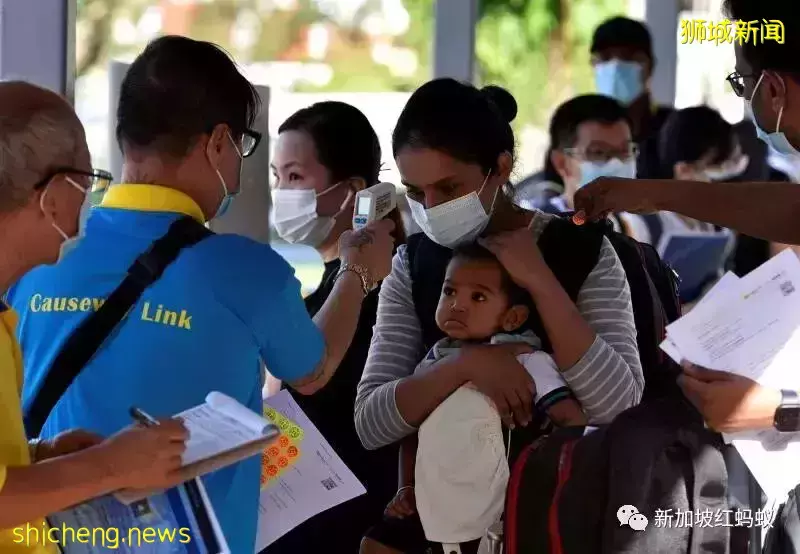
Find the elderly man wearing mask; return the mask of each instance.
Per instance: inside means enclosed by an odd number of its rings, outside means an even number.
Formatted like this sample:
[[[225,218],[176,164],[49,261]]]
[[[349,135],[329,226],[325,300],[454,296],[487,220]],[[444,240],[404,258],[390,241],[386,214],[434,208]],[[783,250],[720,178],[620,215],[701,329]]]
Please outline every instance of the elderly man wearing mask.
[[[23,428],[20,398],[22,383],[22,357],[14,333],[16,313],[0,302],[0,551],[7,553],[42,553],[52,551],[42,543],[39,533],[32,540],[24,530],[29,526],[37,531],[43,529],[42,517],[83,501],[126,487],[157,488],[177,481],[186,432],[179,421],[166,421],[154,428],[135,427],[124,431],[104,442],[98,436],[80,431],[67,431],[49,440],[27,442]],[[77,233],[79,210],[92,185],[110,178],[105,172],[93,170],[82,126],[71,107],[56,94],[23,82],[0,82],[0,232],[3,256],[0,260],[0,290],[5,291],[11,283],[36,266],[56,262],[64,238]]]
[[[607,213],[623,211],[643,213],[667,210],[775,242],[800,245],[800,189],[793,183],[769,182],[714,183],[679,180],[631,180],[608,178],[598,180],[579,191],[575,202],[580,216],[592,219]],[[780,20],[785,28],[785,41],[781,43],[772,41],[736,45],[736,70],[727,77],[735,93],[744,99],[746,111],[757,127],[759,136],[777,152],[789,158],[800,159],[800,61],[797,54],[800,43],[800,21],[794,0],[774,0],[768,3],[751,0],[725,0],[726,16],[736,20]],[[783,391],[764,387],[744,377],[689,366],[680,380],[685,392],[703,414],[708,424],[716,430],[730,432],[772,427],[782,414],[796,410],[797,391]]]

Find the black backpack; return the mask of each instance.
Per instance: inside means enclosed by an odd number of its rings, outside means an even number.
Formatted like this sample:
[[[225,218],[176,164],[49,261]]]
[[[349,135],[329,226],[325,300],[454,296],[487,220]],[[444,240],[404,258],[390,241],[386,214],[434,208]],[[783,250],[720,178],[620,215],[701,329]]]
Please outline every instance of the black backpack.
[[[504,526],[504,554],[725,554],[729,553],[730,527],[735,521],[723,521],[727,512],[727,472],[721,451],[722,437],[706,429],[694,408],[678,395],[634,407],[619,415],[611,424],[598,429],[575,427],[559,429],[527,446],[519,455],[512,469],[507,492]],[[632,506],[647,520],[645,529],[635,529],[619,522],[618,513],[623,506]]]
[[[643,402],[674,395],[681,394],[675,381],[680,372],[679,366],[658,347],[666,336],[666,326],[679,318],[681,314],[679,295],[679,278],[672,268],[660,258],[655,248],[614,230],[611,220],[607,219],[582,226],[594,230],[607,238],[615,250],[625,271],[630,289],[637,335],[637,343],[645,380]],[[572,212],[561,212],[551,204],[544,211],[571,221]]]

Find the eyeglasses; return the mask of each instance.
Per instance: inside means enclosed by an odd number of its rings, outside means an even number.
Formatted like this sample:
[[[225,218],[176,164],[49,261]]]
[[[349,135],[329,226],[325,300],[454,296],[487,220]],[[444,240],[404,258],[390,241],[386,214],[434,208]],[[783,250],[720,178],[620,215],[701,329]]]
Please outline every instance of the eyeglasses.
[[[89,171],[68,167],[60,167],[51,171],[42,179],[33,186],[34,190],[42,189],[55,177],[62,174],[69,175],[81,178],[81,184],[86,192],[92,205],[97,205],[113,181],[113,176],[107,171],[96,169]]]
[[[614,158],[618,158],[624,161],[638,156],[639,152],[638,144],[630,143],[626,149],[622,149],[609,147],[602,147],[598,145],[590,146],[586,148],[565,148],[561,150],[568,156],[575,156],[590,162],[601,163],[607,162]]]
[[[241,144],[241,149],[242,157],[245,158],[253,154],[261,140],[262,136],[260,133],[251,129],[246,129],[242,135]]]
[[[744,78],[756,78],[758,74],[743,75],[736,71],[734,71],[727,76],[726,79],[730,85],[734,93],[739,97],[744,97],[745,89]]]

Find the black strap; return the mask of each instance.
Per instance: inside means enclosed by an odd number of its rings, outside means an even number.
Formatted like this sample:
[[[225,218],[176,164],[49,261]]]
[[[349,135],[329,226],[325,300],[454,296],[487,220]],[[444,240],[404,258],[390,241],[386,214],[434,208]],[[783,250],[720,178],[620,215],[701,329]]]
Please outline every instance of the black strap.
[[[86,317],[69,337],[52,363],[43,381],[25,414],[25,426],[28,436],[32,438],[38,437],[51,412],[70,385],[140,298],[146,288],[158,280],[166,269],[178,256],[183,249],[192,246],[213,233],[191,217],[184,216],[172,223],[168,231],[160,238],[154,241],[146,251],[134,261],[121,284],[112,292],[98,310]]]

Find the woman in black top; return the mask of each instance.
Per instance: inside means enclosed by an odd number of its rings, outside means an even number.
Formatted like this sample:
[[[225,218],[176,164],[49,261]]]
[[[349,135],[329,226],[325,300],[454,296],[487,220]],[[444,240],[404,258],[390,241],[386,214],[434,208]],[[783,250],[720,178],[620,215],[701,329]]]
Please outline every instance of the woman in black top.
[[[381,150],[377,136],[366,117],[356,107],[340,102],[320,102],[295,113],[280,126],[272,167],[276,180],[272,193],[274,222],[277,233],[287,242],[311,246],[319,252],[326,264],[320,287],[305,299],[307,308],[312,317],[320,308],[330,293],[340,267],[338,245],[340,234],[351,228],[355,193],[379,182]],[[364,449],[356,433],[354,423],[354,404],[357,386],[365,364],[376,318],[378,292],[376,288],[364,300],[356,333],[344,358],[330,382],[314,395],[304,396],[290,391],[296,401],[366,488],[366,494],[316,516],[293,530],[265,550],[266,554],[328,552],[356,553],[365,531],[380,519],[386,506],[396,493],[398,453],[396,445],[371,452]],[[395,216],[397,242],[401,243],[402,228],[400,218]]]

